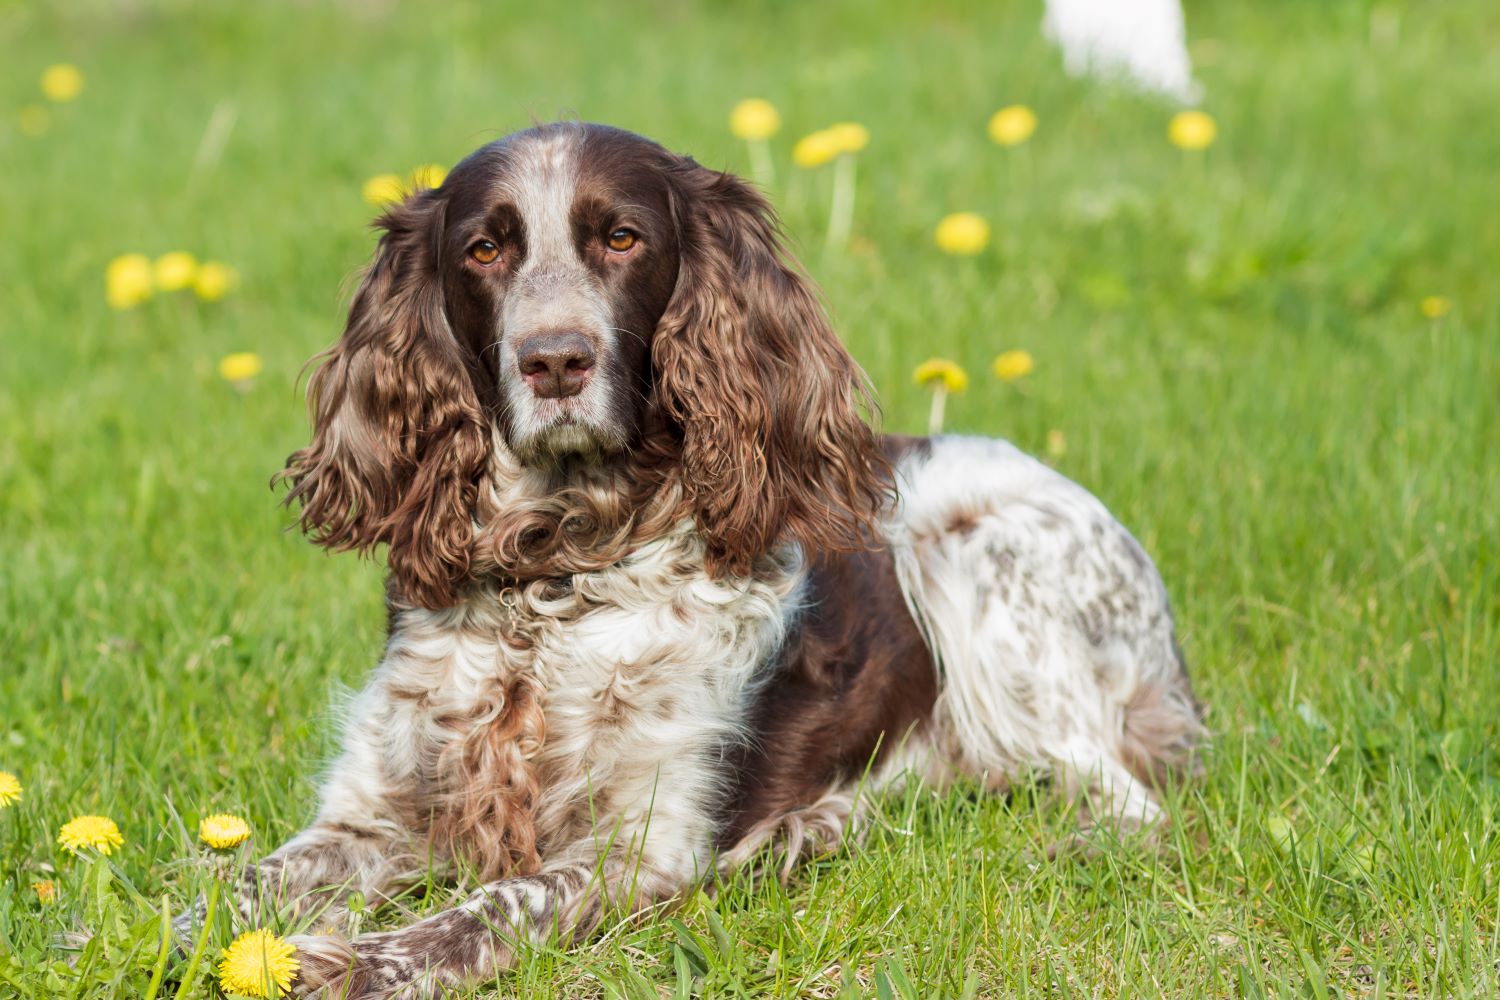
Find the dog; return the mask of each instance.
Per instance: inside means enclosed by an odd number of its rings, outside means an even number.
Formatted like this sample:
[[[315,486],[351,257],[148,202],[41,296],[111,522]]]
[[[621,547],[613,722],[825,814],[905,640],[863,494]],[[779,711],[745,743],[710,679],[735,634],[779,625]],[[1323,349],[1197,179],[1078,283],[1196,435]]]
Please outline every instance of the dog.
[[[311,825],[244,873],[241,913],[328,905],[355,889],[374,902],[421,878],[434,858],[475,872],[482,885],[458,905],[387,933],[300,935],[298,993],[357,998],[416,996],[493,977],[514,964],[528,942],[581,939],[613,911],[650,908],[753,858],[783,863],[835,846],[857,816],[857,796],[914,776],[937,787],[961,777],[998,793],[1023,775],[1043,774],[1078,801],[1085,822],[1148,830],[1162,818],[1162,784],[1195,767],[1203,729],[1159,573],[1133,537],[1084,489],[999,439],[880,437],[867,424],[871,392],[781,237],[768,201],[747,184],[621,129],[563,122],[530,128],[479,148],[442,181],[391,208],[342,335],[309,380],[312,443],[291,455],[282,476],[308,536],[331,550],[387,550],[388,635],[379,667],[352,704]]]

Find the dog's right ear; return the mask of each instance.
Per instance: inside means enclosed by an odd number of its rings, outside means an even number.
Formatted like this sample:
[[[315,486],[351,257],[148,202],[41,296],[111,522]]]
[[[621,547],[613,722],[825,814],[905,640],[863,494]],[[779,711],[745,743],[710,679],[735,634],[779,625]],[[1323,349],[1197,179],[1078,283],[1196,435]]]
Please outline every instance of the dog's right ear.
[[[374,261],[356,292],[342,337],[322,358],[307,392],[314,436],[310,445],[292,454],[278,478],[292,484],[285,502],[301,504],[300,526],[313,541],[331,549],[367,552],[384,542],[400,596],[423,607],[443,607],[455,603],[468,575],[475,506],[490,450],[490,437],[462,350],[447,324],[438,272],[443,203],[438,192],[423,190],[387,212],[377,223],[383,231]]]

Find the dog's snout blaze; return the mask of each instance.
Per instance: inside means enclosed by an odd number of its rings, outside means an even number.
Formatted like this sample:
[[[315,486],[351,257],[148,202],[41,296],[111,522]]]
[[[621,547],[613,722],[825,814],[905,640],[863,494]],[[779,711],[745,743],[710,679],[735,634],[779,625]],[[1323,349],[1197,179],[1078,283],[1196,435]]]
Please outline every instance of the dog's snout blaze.
[[[563,398],[578,394],[585,386],[595,364],[595,355],[590,341],[581,333],[570,331],[551,331],[528,336],[518,345],[517,362],[521,375],[538,398]]]

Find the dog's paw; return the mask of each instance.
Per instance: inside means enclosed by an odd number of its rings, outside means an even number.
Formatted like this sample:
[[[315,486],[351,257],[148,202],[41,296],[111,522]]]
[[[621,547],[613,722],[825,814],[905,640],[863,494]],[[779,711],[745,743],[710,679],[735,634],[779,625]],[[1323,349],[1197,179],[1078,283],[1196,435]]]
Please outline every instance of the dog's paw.
[[[348,940],[340,934],[324,935],[295,935],[287,939],[295,948],[299,968],[293,984],[293,993],[297,996],[316,996],[319,990],[344,983],[353,972],[356,964],[354,951]],[[327,996],[341,996],[340,990],[330,990]]]
[[[391,1000],[416,996],[421,972],[409,955],[389,953],[392,934],[366,934],[351,941],[341,935],[296,935],[287,940],[296,947],[300,967],[293,985],[294,995],[330,1000]]]

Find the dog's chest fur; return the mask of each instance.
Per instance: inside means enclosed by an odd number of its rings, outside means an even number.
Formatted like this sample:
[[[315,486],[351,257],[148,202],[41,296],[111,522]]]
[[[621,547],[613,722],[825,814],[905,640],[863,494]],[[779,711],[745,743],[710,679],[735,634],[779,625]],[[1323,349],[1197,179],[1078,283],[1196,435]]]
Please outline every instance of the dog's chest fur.
[[[414,812],[440,819],[445,812],[464,812],[516,779],[517,768],[534,775],[537,786],[530,798],[536,845],[551,860],[583,860],[613,837],[640,838],[673,842],[683,864],[700,866],[712,842],[723,777],[711,762],[723,759],[727,745],[741,738],[746,702],[781,643],[795,610],[803,575],[796,552],[788,552],[752,579],[714,581],[706,575],[694,535],[684,531],[644,547],[616,567],[574,577],[571,589],[548,595],[543,587],[489,591],[447,611],[399,610],[393,614],[391,640],[372,685],[382,688],[387,709],[381,755],[387,781],[406,790]],[[471,837],[494,835],[480,824]]]

